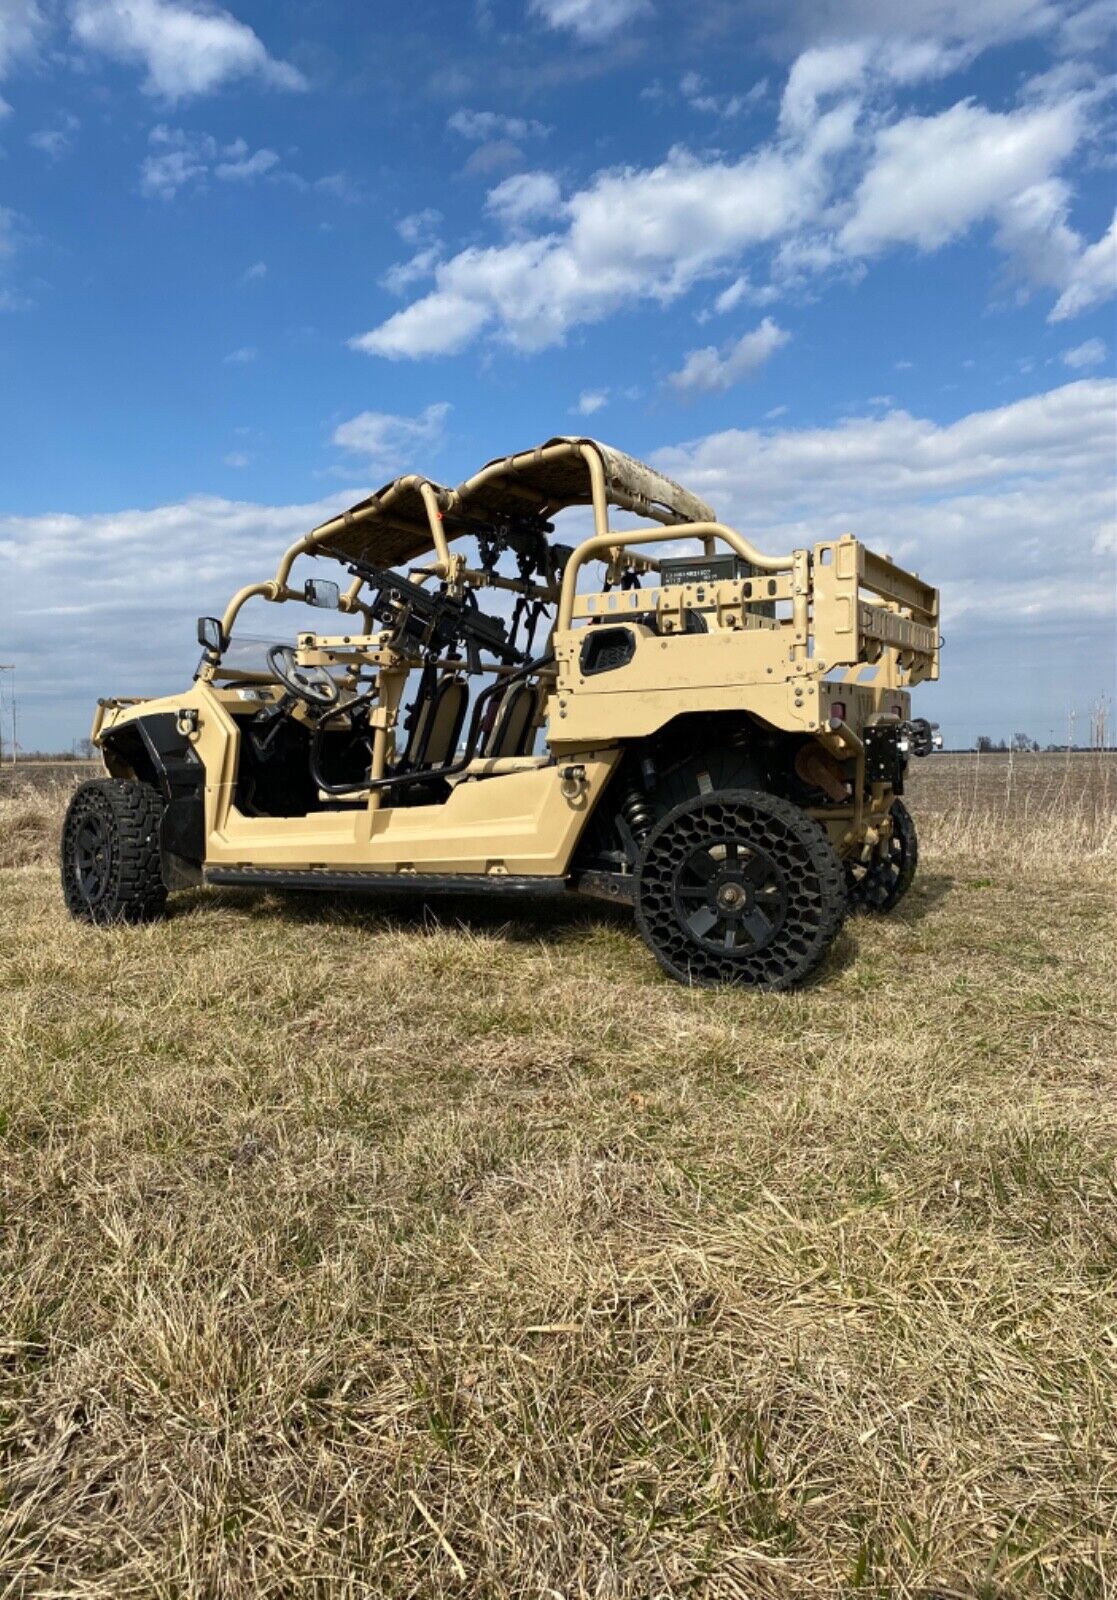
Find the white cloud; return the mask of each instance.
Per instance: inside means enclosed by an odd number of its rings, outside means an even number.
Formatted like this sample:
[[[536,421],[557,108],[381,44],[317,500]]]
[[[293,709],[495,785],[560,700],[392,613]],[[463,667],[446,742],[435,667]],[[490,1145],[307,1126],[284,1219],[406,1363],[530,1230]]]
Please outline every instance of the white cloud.
[[[219,179],[229,181],[247,181],[270,171],[278,165],[279,158],[276,152],[266,148],[250,153],[244,139],[239,139],[226,149],[226,158],[215,166],[214,175]]]
[[[585,43],[599,43],[640,17],[650,15],[653,9],[650,0],[529,0],[529,11],[552,28],[569,30]]]
[[[18,231],[21,220],[12,209],[0,205],[0,264],[4,263],[15,254],[18,241]],[[19,312],[30,308],[33,303],[27,296],[0,281],[0,314]]]
[[[597,390],[586,390],[581,393],[574,409],[577,414],[583,416],[591,416],[605,407],[608,402],[609,396],[608,388]]]
[[[747,274],[741,274],[735,278],[733,282],[714,299],[714,310],[720,314],[725,314],[731,311],[749,294],[750,284]]]
[[[1014,275],[1026,283],[1062,289],[1072,280],[1084,248],[1084,242],[1069,223],[1071,191],[1064,179],[1051,177],[1034,184],[1008,199],[999,207],[995,243],[1009,257]]]
[[[22,57],[32,54],[46,26],[46,20],[39,4],[34,0],[0,0],[0,77],[4,76],[13,63]]]
[[[349,341],[352,348],[391,359],[419,359],[430,356],[456,354],[470,344],[490,318],[485,305],[442,289],[415,302],[402,313],[390,318],[379,328]]]
[[[189,683],[196,660],[194,616],[221,612],[230,595],[247,580],[270,576],[282,551],[295,539],[352,501],[351,487],[320,503],[266,507],[212,496],[198,496],[181,503],[88,516],[53,513],[29,517],[0,516],[0,559],[13,601],[10,630],[5,628],[6,659],[17,662],[24,743],[65,749],[73,739],[89,731],[96,693],[172,693]],[[246,617],[247,631],[291,626],[291,608],[265,607],[261,618]],[[44,629],[55,639],[49,674],[41,670]],[[80,597],[73,599],[68,577],[76,560],[83,573]],[[58,629],[57,594],[67,594],[65,627]],[[90,663],[96,663],[96,687],[91,686]]]
[[[808,220],[826,192],[826,163],[849,145],[853,135],[853,114],[841,108],[822,116],[802,141],[759,150],[732,163],[721,158],[701,159],[677,148],[656,168],[604,170],[565,203],[561,230],[492,247],[469,247],[437,266],[433,291],[352,342],[365,352],[398,358],[457,352],[486,327],[495,324],[501,336],[516,348],[533,351],[562,341],[571,325],[596,322],[622,306],[649,299],[665,305],[750,246],[772,241]]]
[[[216,143],[208,136],[191,136],[180,130],[172,130],[160,126],[153,130],[148,140],[153,150],[143,160],[140,170],[140,188],[145,195],[171,199],[181,188],[194,181],[204,180],[209,170],[209,163],[216,151]]]
[[[396,231],[405,242],[413,244],[433,238],[442,220],[442,213],[434,208],[428,207],[404,216],[396,223]]]
[[[224,364],[239,365],[249,365],[256,361],[259,351],[254,347],[243,346],[234,350],[223,358]]]
[[[523,150],[515,142],[507,139],[495,139],[478,145],[471,153],[462,170],[466,176],[489,177],[504,169],[517,165],[523,158]]]
[[[569,331],[645,301],[667,306],[705,278],[733,274],[713,308],[723,312],[745,299],[765,307],[824,273],[864,274],[864,260],[901,245],[936,250],[985,222],[1023,293],[1040,286],[1057,291],[1056,320],[1096,302],[1107,292],[1113,236],[1088,247],[1068,222],[1072,193],[1060,170],[1098,121],[1091,111],[1102,91],[1077,72],[1053,71],[1022,83],[1018,107],[998,112],[967,99],[931,115],[897,115],[897,90],[958,65],[960,46],[894,31],[889,35],[812,45],[788,71],[776,134],[738,158],[677,147],[652,168],[620,167],[599,172],[564,201],[553,173],[520,173],[491,189],[485,207],[510,237],[439,255],[429,291],[353,341],[356,348],[397,359],[459,352],[485,330],[522,352],[562,343]],[[683,94],[705,94],[705,80],[691,72],[680,80]],[[751,257],[758,257],[769,281],[750,279]],[[519,157],[519,147],[501,154],[496,140],[494,161]],[[996,30],[993,10],[985,6],[983,28]],[[488,161],[495,147],[485,143],[474,154]]]
[[[0,205],[0,258],[10,255],[14,251],[15,245],[16,213],[9,208]]]
[[[253,30],[223,9],[186,0],[74,0],[71,20],[75,38],[87,48],[119,60],[141,64],[146,70],[145,91],[173,102],[213,91],[228,81],[252,75],[273,86],[287,90],[306,88],[306,80],[292,65],[273,59]]]
[[[768,88],[768,79],[761,79],[744,93],[720,94],[711,91],[706,80],[698,72],[688,71],[680,80],[679,91],[684,101],[693,110],[720,118],[731,119],[754,107],[764,98]],[[664,92],[657,83],[640,93],[642,98],[655,99],[663,97]]]
[[[497,139],[521,140],[532,137],[543,137],[549,132],[548,128],[538,121],[499,114],[488,110],[480,111],[463,108],[454,112],[447,120],[447,128],[469,141],[482,142]]]
[[[990,482],[1025,483],[1108,461],[1117,384],[1103,379],[1082,379],[996,409],[971,413],[946,426],[896,410],[885,417],[852,419],[831,428],[801,429],[764,434],[751,430],[728,430],[656,455],[657,463],[673,462],[680,481],[715,499],[720,512],[728,495],[734,511],[751,524],[770,515],[774,501],[784,505],[783,517],[824,505],[829,495],[835,498],[827,516],[839,520],[849,515],[851,494],[863,486],[866,498],[881,503],[956,494]]]
[[[995,222],[994,239],[1024,286],[1042,286],[1061,291],[1049,319],[1060,321],[1102,302],[1117,290],[1117,224],[1097,243],[1089,246],[1069,223],[1072,189],[1057,172],[1087,134],[1093,93],[1073,91],[1051,98],[1075,78],[1059,72],[1025,83],[1022,106],[1002,114],[965,100],[931,117],[906,117],[880,130],[838,239],[844,249],[856,256],[872,255],[891,245],[908,243],[928,252],[941,247],[984,220]]]
[[[381,285],[396,295],[402,294],[415,283],[431,276],[441,256],[441,246],[436,243],[416,253],[405,262],[397,263],[387,269],[380,279]]]
[[[451,409],[447,402],[429,404],[417,417],[407,417],[381,412],[365,411],[338,426],[332,435],[334,444],[361,457],[368,470],[385,476],[409,464],[419,466],[413,460],[414,453],[421,450],[432,452],[442,443],[446,419]]]
[[[53,160],[59,160],[69,152],[72,147],[71,134],[75,129],[68,126],[64,128],[46,128],[32,132],[28,137],[28,144]],[[77,119],[73,119],[75,128]]]
[[[942,590],[947,638],[961,625],[981,636],[994,626],[1039,626],[1062,620],[1072,633],[1092,617],[1103,641],[1113,608],[1113,561],[1098,562],[1112,517],[1112,435],[1117,383],[1087,378],[994,410],[972,413],[947,426],[897,410],[879,418],[853,418],[831,428],[767,431],[730,429],[653,455],[655,464],[711,502],[723,519],[751,534],[763,548],[784,548],[850,532],[932,579]],[[1098,682],[1104,684],[1105,665],[1094,661]],[[1035,634],[1028,633],[1027,650],[1038,650]]]
[[[150,151],[140,166],[140,188],[145,195],[170,200],[184,187],[194,184],[203,185],[210,176],[220,181],[246,182],[275,171],[280,160],[274,151],[263,149],[252,152],[241,137],[222,147],[210,134],[190,132],[160,124],[149,133]]]
[[[1076,371],[1103,364],[1107,357],[1107,346],[1102,338],[1092,338],[1062,353],[1063,363]]]
[[[263,260],[258,260],[247,268],[242,274],[240,281],[243,286],[255,282],[261,281],[267,276],[268,266]]]
[[[250,465],[252,459],[247,453],[240,451],[231,451],[222,458],[224,465],[234,469],[243,469]]]
[[[789,339],[790,335],[767,316],[759,326],[721,349],[711,346],[688,352],[681,370],[670,375],[670,381],[680,390],[691,393],[727,390],[762,366]]]
[[[787,132],[800,132],[817,121],[820,100],[842,90],[860,87],[869,56],[869,44],[862,42],[806,50],[796,60],[791,68],[781,101],[780,125]]]
[[[542,170],[515,174],[502,182],[488,193],[485,208],[508,226],[515,227],[529,220],[556,215],[562,208],[561,190],[557,178]]]
[[[963,47],[974,53],[990,45],[1055,30],[1069,15],[1087,8],[1066,0],[961,0],[844,0],[837,6],[830,0],[777,0],[782,42],[795,48],[860,39],[870,35],[899,41],[902,45],[923,41]]]
[[[854,197],[853,212],[838,236],[844,248],[855,255],[870,254],[894,243],[909,243],[933,251],[989,215],[997,213],[1030,188],[1041,183],[1073,150],[1081,134],[1079,107],[1074,100],[1006,113],[994,112],[965,100],[934,116],[908,116],[877,133],[873,155]]]
[[[344,169],[318,177],[309,185],[303,180],[298,180],[296,186],[304,189],[310,186],[315,192],[327,194],[346,204],[353,205],[359,203],[362,195],[362,186],[360,180],[354,180]]]
[[[1070,280],[1050,314],[1050,321],[1060,321],[1083,312],[1111,297],[1117,289],[1117,212],[1108,230],[1096,243],[1085,248],[1071,269]]]

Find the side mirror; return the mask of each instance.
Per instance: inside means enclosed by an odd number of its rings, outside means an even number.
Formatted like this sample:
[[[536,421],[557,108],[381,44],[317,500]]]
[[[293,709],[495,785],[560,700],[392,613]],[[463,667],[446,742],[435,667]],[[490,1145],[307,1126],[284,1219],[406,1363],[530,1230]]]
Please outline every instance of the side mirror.
[[[340,609],[340,589],[337,583],[329,580],[315,579],[307,579],[304,588],[304,599],[309,606],[325,609]]]
[[[225,641],[221,619],[214,617],[201,616],[197,621],[197,641],[200,646],[209,653],[220,654],[225,645]]]

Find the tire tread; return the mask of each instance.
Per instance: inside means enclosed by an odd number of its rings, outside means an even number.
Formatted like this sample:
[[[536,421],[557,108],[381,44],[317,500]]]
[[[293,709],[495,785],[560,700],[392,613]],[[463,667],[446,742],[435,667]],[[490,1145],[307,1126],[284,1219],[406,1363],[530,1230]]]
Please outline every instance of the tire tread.
[[[842,927],[847,911],[845,870],[823,827],[792,803],[761,789],[724,789],[684,801],[661,818],[645,841],[638,866],[636,917],[638,929],[664,971],[678,981],[716,988],[720,980],[683,970],[659,938],[645,905],[640,876],[656,843],[678,823],[708,805],[740,806],[776,823],[798,842],[817,884],[817,923],[807,949],[785,972],[776,976],[751,977],[742,964],[740,977],[725,977],[720,982],[782,991],[805,982],[821,964]]]
[[[60,861],[62,889],[67,908],[76,919],[97,923],[142,922],[158,918],[165,909],[167,890],[163,880],[159,832],[164,805],[158,790],[141,782],[101,778],[81,785],[71,798],[62,830]],[[107,813],[112,828],[116,856],[112,884],[98,905],[91,905],[82,893],[69,858],[73,831],[82,814],[92,807]]]

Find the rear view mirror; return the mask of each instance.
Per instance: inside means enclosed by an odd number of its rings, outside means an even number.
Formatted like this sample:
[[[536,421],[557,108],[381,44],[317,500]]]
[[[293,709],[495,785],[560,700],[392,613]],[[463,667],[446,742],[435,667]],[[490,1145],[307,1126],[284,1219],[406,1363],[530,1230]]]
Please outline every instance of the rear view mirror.
[[[222,625],[220,618],[202,616],[197,619],[197,640],[200,646],[208,652],[219,654],[223,648],[225,643]]]
[[[315,579],[307,579],[304,588],[304,598],[306,603],[314,607],[326,609],[340,609],[340,589],[337,583],[329,580]]]

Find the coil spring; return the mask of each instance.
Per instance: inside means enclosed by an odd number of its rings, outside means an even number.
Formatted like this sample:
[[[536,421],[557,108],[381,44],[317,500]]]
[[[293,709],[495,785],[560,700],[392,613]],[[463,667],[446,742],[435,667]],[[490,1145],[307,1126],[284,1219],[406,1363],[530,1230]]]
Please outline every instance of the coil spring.
[[[621,806],[621,812],[635,840],[642,841],[650,831],[655,820],[655,813],[648,796],[641,790],[634,787],[627,794]]]

